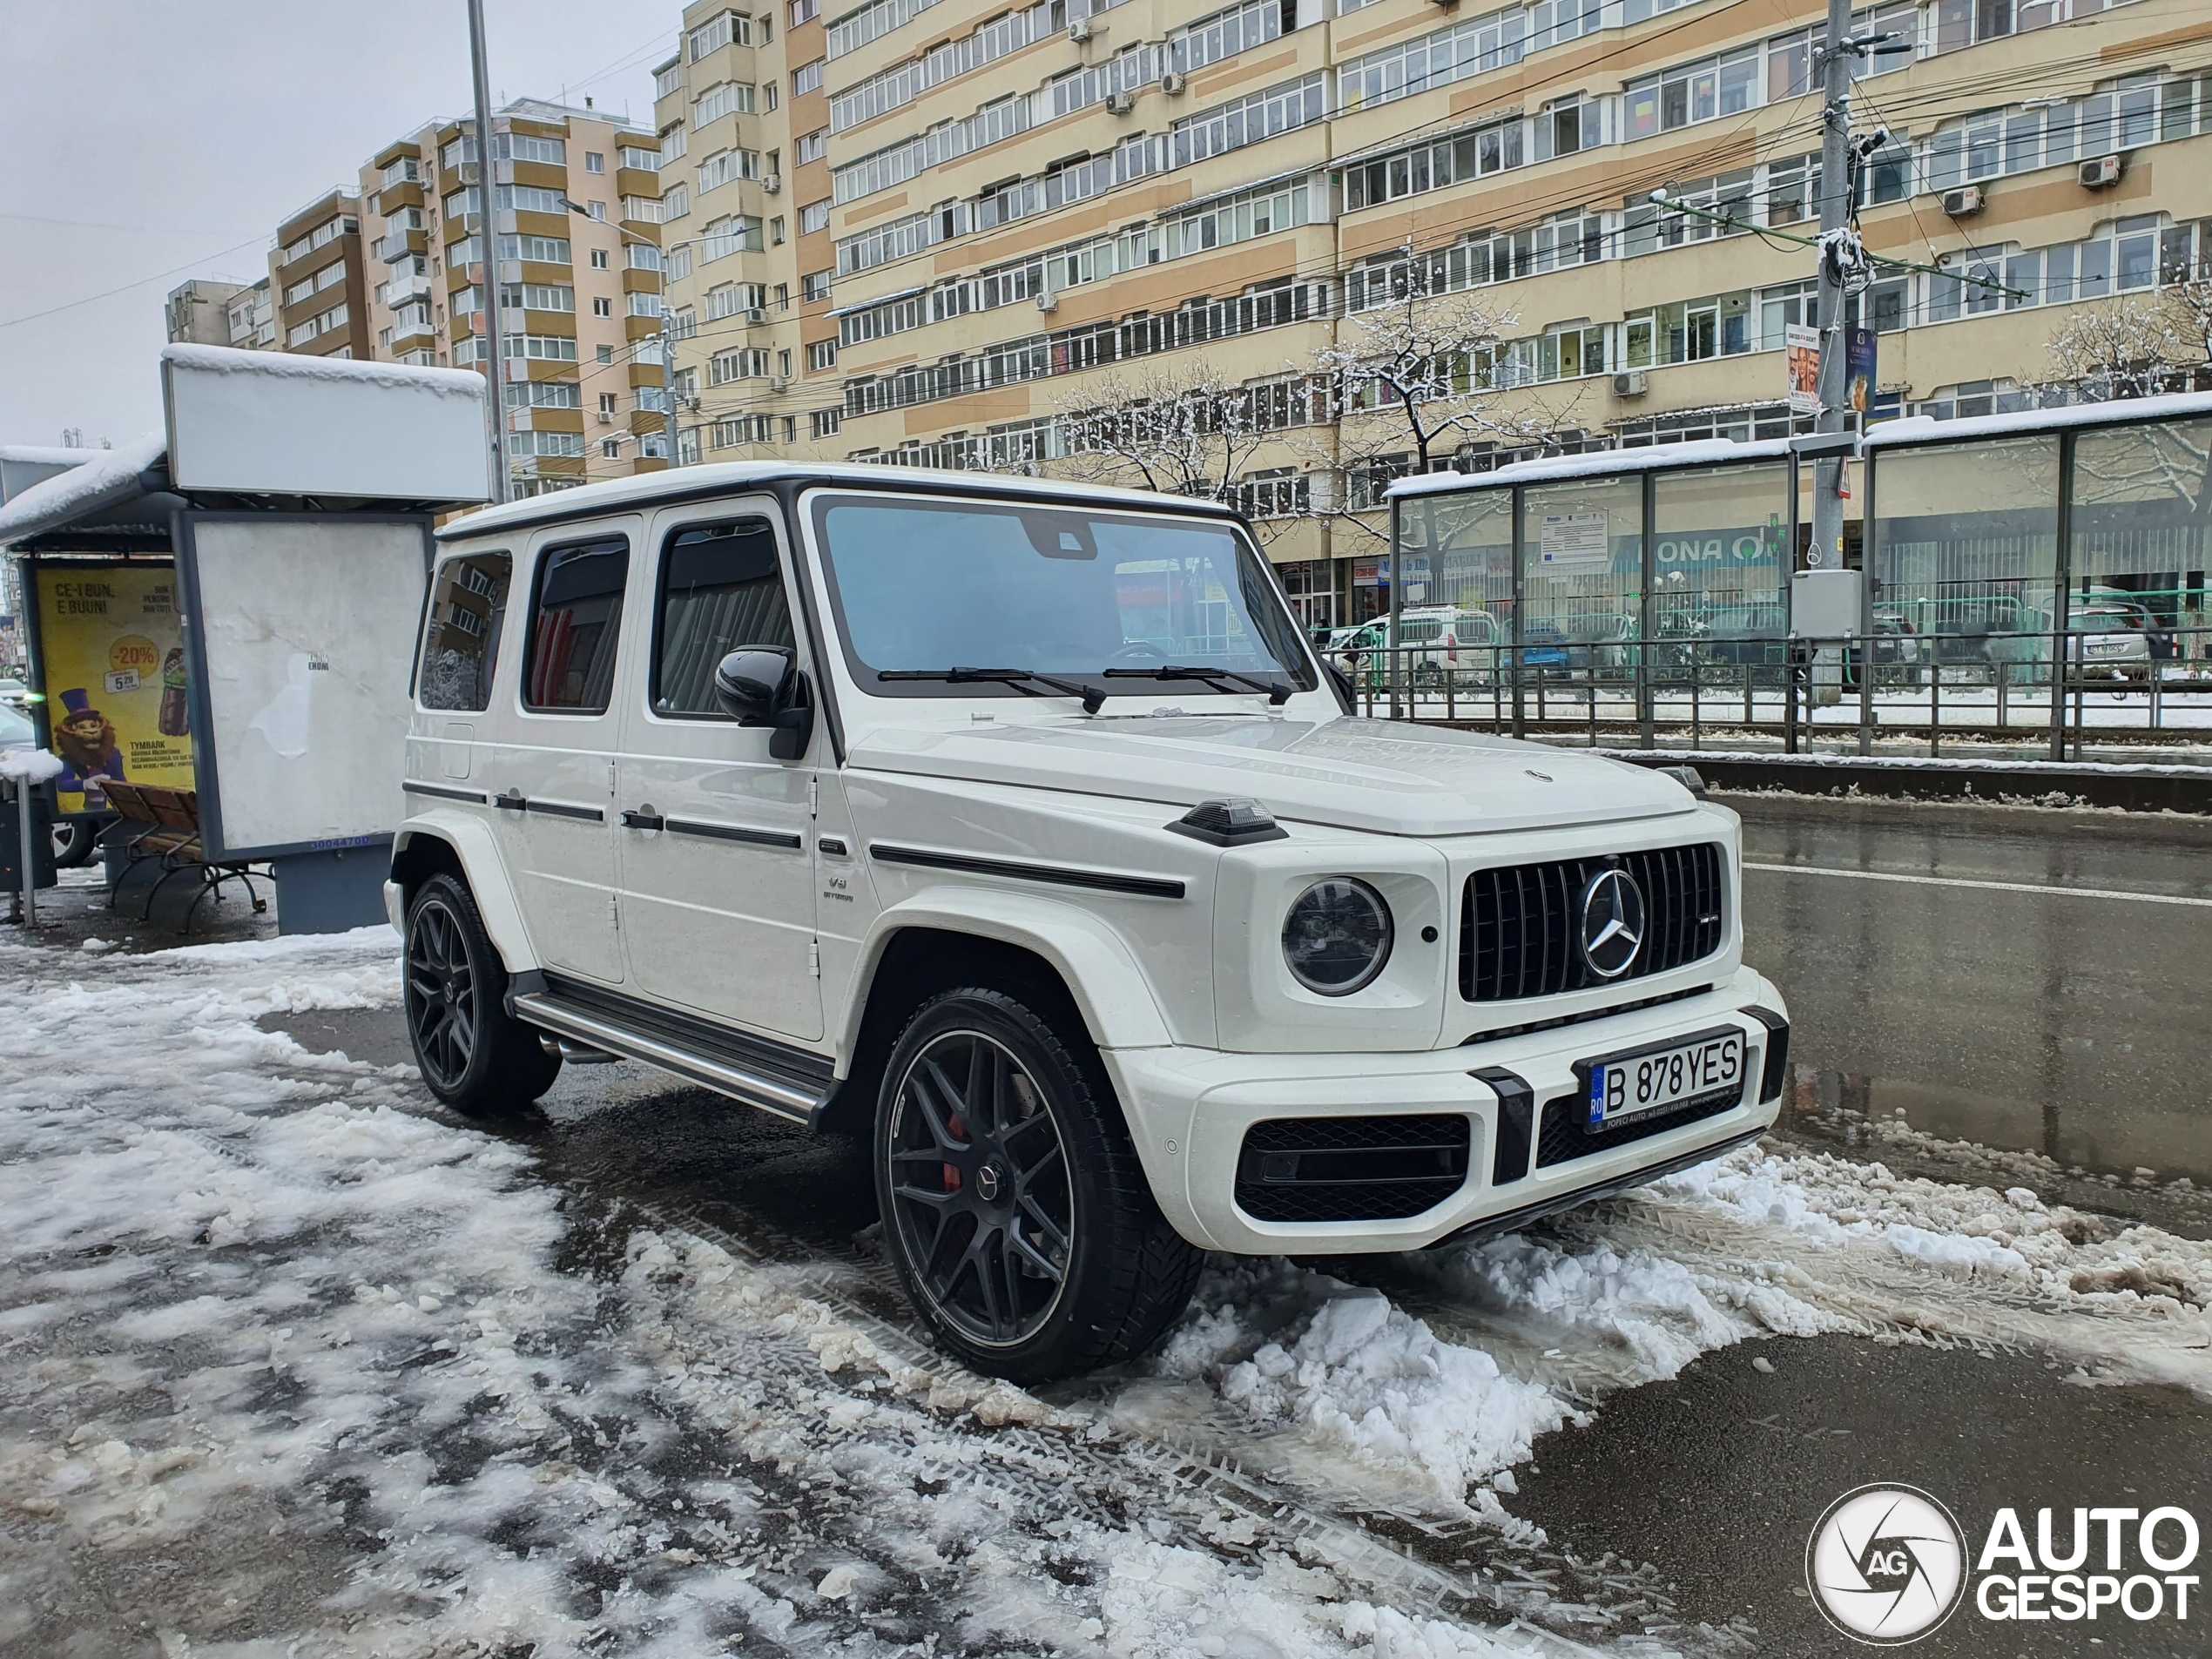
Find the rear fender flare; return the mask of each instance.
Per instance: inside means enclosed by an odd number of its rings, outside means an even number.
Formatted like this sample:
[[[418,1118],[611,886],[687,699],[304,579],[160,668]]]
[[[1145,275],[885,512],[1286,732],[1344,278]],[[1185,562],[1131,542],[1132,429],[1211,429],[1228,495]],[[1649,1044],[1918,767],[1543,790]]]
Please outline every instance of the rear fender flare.
[[[494,946],[510,974],[537,969],[540,966],[497,846],[488,826],[459,812],[434,810],[412,817],[399,828],[394,841],[392,867],[395,880],[416,860],[409,859],[409,849],[425,840],[444,843],[459,864]]]

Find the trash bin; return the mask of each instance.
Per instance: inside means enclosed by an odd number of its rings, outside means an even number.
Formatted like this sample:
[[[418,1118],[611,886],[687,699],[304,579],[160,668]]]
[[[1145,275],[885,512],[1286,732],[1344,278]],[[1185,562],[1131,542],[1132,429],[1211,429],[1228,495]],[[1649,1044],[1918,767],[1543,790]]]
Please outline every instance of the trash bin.
[[[57,880],[53,854],[54,794],[51,784],[32,786],[28,789],[32,813],[32,878],[36,888],[52,887]],[[26,792],[23,786],[11,781],[0,785],[5,799],[0,799],[0,894],[19,894],[22,840],[19,799]]]

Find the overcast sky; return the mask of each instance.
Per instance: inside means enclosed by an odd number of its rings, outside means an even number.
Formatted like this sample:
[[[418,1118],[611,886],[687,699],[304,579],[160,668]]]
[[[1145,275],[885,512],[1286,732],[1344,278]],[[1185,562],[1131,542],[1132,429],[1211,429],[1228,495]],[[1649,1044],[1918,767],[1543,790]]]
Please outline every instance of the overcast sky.
[[[0,0],[0,442],[57,444],[64,427],[120,442],[161,428],[157,362],[166,293],[193,275],[251,282],[266,274],[266,245],[280,220],[334,185],[357,185],[357,168],[388,141],[472,105],[464,0]],[[596,98],[597,109],[651,125],[651,68],[667,55],[680,20],[680,0],[485,0],[493,98]]]

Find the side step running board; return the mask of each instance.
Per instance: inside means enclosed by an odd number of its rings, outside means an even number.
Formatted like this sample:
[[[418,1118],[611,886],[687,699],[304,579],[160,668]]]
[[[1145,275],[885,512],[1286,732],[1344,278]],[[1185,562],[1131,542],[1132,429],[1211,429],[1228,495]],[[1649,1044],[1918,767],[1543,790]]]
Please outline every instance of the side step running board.
[[[586,1013],[547,994],[516,992],[511,998],[514,1013],[522,1020],[590,1047],[657,1066],[794,1123],[807,1126],[829,1089],[813,1090],[722,1060],[710,1058]]]

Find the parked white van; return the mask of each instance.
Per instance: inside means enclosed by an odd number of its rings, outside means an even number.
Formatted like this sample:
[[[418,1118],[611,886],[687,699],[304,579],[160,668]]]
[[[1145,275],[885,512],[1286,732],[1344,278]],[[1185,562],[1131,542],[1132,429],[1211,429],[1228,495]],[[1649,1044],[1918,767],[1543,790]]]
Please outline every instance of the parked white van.
[[[816,1130],[870,1137],[886,1245],[921,1317],[965,1363],[1020,1380],[1063,1375],[1141,1352],[1184,1305],[1203,1253],[1397,1251],[1510,1226],[1718,1154],[1771,1124],[1786,1071],[1788,1028],[1775,987],[1742,963],[1738,821],[1670,776],[1542,746],[1352,717],[1238,517],[1191,500],[980,475],[764,463],[698,467],[576,489],[466,516],[439,532],[388,907],[406,936],[406,1015],[425,1083],[454,1109],[482,1116],[524,1109],[576,1053],[634,1057]]]

